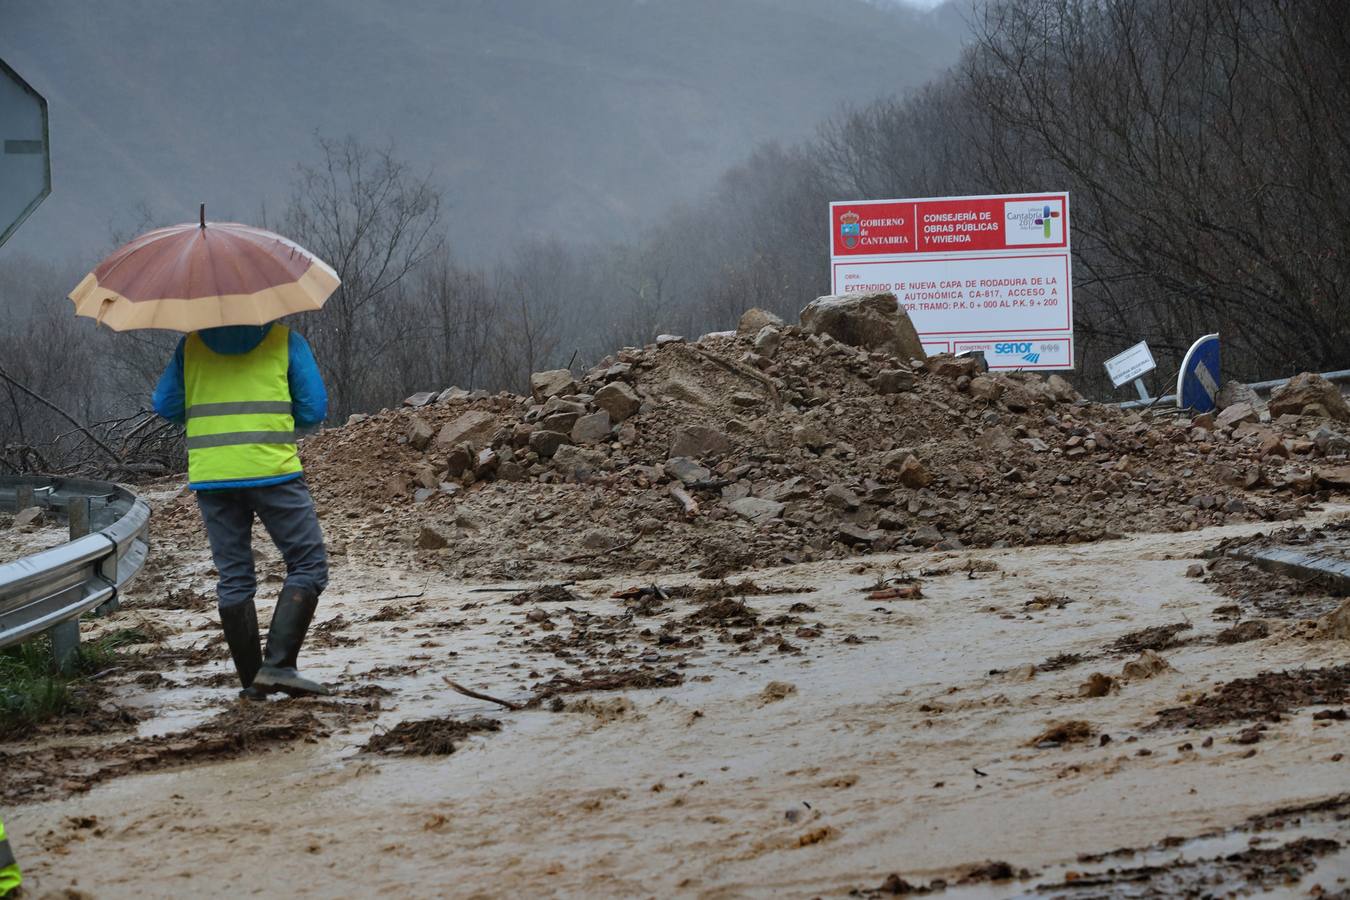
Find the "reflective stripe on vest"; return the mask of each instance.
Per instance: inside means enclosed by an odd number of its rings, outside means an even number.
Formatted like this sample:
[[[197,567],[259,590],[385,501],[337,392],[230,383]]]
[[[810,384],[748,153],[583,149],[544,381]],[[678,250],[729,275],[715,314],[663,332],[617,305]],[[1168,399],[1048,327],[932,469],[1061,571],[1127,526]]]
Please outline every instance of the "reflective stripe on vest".
[[[0,840],[0,869],[4,869],[13,866],[17,865],[17,861],[13,853],[8,840]]]
[[[209,349],[197,334],[188,335],[184,351],[184,370],[189,480],[194,485],[256,480],[302,471],[295,440],[289,384],[289,329],[275,324],[256,348],[244,354],[219,354]]]

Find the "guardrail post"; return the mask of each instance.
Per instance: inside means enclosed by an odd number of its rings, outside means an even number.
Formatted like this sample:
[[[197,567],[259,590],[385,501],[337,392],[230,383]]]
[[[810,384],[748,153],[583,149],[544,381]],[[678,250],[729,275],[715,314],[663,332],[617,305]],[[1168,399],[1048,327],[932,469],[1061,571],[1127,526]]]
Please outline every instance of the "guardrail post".
[[[34,505],[34,492],[31,484],[21,483],[16,486],[16,513]]]
[[[59,671],[69,673],[74,667],[80,642],[79,621],[77,616],[55,626],[47,632],[51,639],[55,663]],[[71,542],[90,534],[90,501],[88,497],[72,497],[67,504],[69,535]]]

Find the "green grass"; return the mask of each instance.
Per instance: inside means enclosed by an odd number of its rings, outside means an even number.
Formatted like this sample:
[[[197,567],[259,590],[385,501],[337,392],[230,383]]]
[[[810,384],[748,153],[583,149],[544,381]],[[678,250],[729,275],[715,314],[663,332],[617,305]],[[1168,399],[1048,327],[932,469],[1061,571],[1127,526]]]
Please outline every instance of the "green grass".
[[[19,731],[63,715],[79,712],[91,703],[78,689],[79,683],[87,676],[123,662],[128,658],[119,649],[128,645],[150,642],[150,636],[136,628],[116,630],[95,641],[81,643],[73,670],[68,673],[59,672],[54,663],[50,639],[44,635],[0,652],[0,738],[12,736]]]

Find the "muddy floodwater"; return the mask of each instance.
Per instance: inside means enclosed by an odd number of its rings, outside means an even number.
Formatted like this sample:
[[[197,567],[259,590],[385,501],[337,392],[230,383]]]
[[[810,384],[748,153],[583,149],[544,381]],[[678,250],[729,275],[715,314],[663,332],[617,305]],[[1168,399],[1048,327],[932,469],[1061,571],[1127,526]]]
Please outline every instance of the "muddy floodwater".
[[[209,563],[199,549],[170,550],[117,615],[96,629],[141,627],[148,642],[135,662],[98,680],[107,723],[83,732],[67,723],[0,746],[0,808],[34,895],[75,889],[93,897],[273,896],[628,897],[852,897],[944,890],[949,897],[1086,897],[1257,894],[1312,896],[1350,891],[1350,776],[1346,641],[1317,637],[1312,620],[1268,618],[1261,638],[1219,641],[1244,613],[1192,566],[1223,539],[1262,530],[1245,524],[1068,546],[873,556],[737,574],[726,588],[685,575],[595,580],[521,598],[498,587],[362,567],[339,558],[304,660],[307,674],[338,686],[333,698],[237,705],[209,594]],[[453,692],[444,679],[524,707],[515,710]],[[264,598],[276,593],[276,559],[263,562]],[[1347,514],[1330,506],[1305,518],[1309,526]]]

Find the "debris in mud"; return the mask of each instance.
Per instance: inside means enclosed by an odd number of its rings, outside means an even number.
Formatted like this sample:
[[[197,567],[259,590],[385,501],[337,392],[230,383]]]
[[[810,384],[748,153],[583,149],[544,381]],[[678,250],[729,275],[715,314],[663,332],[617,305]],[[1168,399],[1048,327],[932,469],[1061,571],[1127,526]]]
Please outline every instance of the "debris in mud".
[[[956,883],[960,885],[974,884],[992,881],[1001,881],[1010,880],[1014,878],[1027,879],[1032,877],[1031,872],[1025,868],[1015,871],[1010,864],[1004,861],[990,861],[966,872]]]
[[[1046,749],[1088,741],[1096,731],[1090,723],[1080,720],[1070,720],[1052,725],[1039,735],[1028,742],[1028,746],[1038,749]]]
[[[714,626],[752,628],[759,623],[759,614],[741,600],[726,598],[710,602],[687,616],[684,621],[698,625],[710,625]]]
[[[465,720],[443,718],[401,722],[389,730],[373,734],[362,749],[370,752],[416,756],[450,755],[471,734],[500,731],[502,725],[499,720],[478,716]]]
[[[1097,698],[1106,696],[1119,690],[1119,682],[1111,676],[1098,672],[1089,676],[1088,680],[1081,685],[1078,690],[1079,696],[1090,698]]]
[[[765,705],[782,700],[797,692],[796,686],[792,683],[777,681],[772,681],[760,692],[760,705]]]
[[[216,598],[206,593],[188,588],[180,588],[176,590],[166,589],[161,595],[137,596],[133,602],[124,602],[124,606],[141,609],[203,611],[214,609],[217,604]]]
[[[922,599],[923,595],[919,583],[884,588],[870,592],[867,596],[867,600],[876,601],[904,599]]]
[[[1225,683],[1214,692],[1199,699],[1189,706],[1163,709],[1148,727],[1151,731],[1163,728],[1208,728],[1233,722],[1259,720],[1276,722],[1291,710],[1310,705],[1338,705],[1350,698],[1350,664],[1333,667],[1262,673],[1254,677],[1239,679]]]
[[[525,590],[510,597],[505,601],[512,605],[519,606],[532,603],[555,603],[580,604],[584,601],[561,584],[551,584]]]
[[[1128,661],[1122,666],[1122,676],[1128,679],[1135,679],[1140,680],[1150,678],[1165,671],[1171,670],[1172,666],[1161,656],[1153,650],[1144,650],[1136,659]]]
[[[1090,658],[1078,653],[1060,653],[1035,666],[1037,671],[1046,672],[1055,671],[1071,667],[1085,661]]]
[[[30,802],[86,790],[97,784],[133,773],[171,768],[193,762],[234,758],[300,740],[311,740],[329,735],[331,727],[369,715],[361,707],[329,701],[293,701],[260,703],[239,702],[200,725],[180,732],[101,745],[78,744],[43,746],[33,750],[0,753],[0,803]]]
[[[1176,638],[1178,634],[1193,629],[1192,623],[1187,622],[1166,625],[1154,626],[1124,635],[1108,645],[1108,651],[1118,654],[1136,654],[1147,650],[1158,651],[1179,646],[1189,641]]]
[[[1220,644],[1237,644],[1265,638],[1269,636],[1270,630],[1266,622],[1259,620],[1247,620],[1233,627],[1221,631],[1216,637],[1216,642]]]
[[[548,681],[538,686],[536,694],[529,702],[528,706],[537,706],[547,700],[566,694],[596,691],[606,691],[676,687],[684,682],[684,675],[670,670],[655,670],[636,669],[615,671],[588,671],[575,678],[561,675],[556,675]]]

